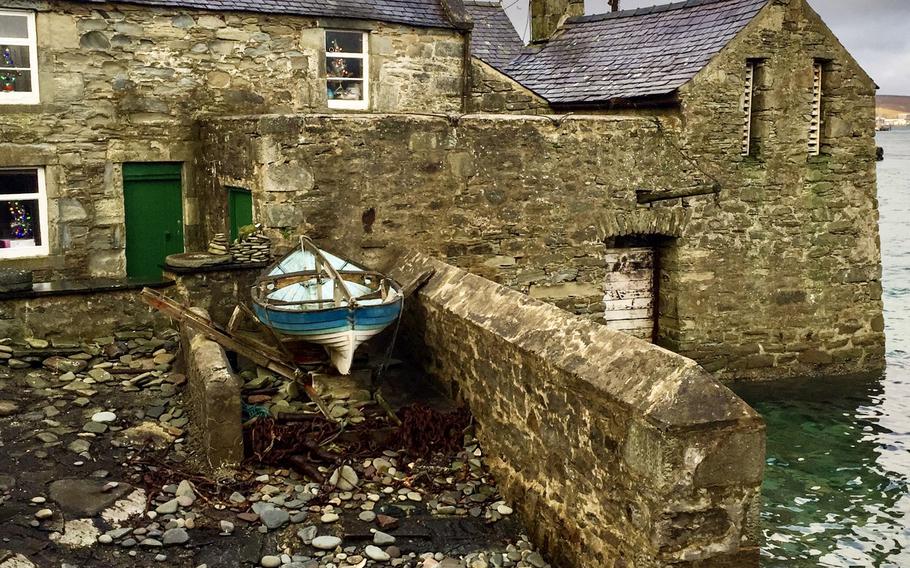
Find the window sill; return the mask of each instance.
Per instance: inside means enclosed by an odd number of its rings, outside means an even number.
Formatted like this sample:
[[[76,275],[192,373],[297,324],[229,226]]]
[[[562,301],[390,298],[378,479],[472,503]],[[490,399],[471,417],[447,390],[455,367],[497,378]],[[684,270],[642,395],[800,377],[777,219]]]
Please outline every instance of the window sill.
[[[25,106],[36,106],[40,104],[40,98],[37,94],[34,96],[9,98],[8,100],[4,95],[0,94],[0,108],[6,107]]]
[[[369,111],[369,103],[360,101],[329,101],[326,107],[332,110],[346,110],[365,111]]]

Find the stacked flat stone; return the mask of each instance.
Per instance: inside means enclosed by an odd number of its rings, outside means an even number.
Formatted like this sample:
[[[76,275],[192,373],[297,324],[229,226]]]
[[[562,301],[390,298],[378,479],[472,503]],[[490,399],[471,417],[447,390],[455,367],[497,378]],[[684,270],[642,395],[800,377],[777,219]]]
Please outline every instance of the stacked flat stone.
[[[208,245],[208,253],[216,255],[224,255],[229,253],[229,242],[227,236],[223,233],[217,233]]]
[[[230,251],[233,256],[234,262],[239,263],[255,263],[268,262],[271,258],[271,242],[270,238],[260,233],[256,232],[237,240],[230,246]]]

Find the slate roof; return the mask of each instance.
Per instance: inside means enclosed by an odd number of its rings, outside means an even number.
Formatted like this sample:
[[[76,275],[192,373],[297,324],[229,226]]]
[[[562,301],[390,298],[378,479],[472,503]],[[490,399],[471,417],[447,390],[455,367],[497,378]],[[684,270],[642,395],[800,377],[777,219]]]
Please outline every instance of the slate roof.
[[[501,70],[523,50],[523,43],[517,31],[498,0],[464,0],[464,6],[474,25],[472,32],[471,44],[472,54],[492,66]]]
[[[594,105],[670,94],[690,80],[747,25],[769,0],[690,0],[672,4],[569,19],[564,28],[541,47],[529,49],[506,67],[505,71],[513,78],[555,105]]]
[[[337,18],[372,20],[405,24],[421,27],[431,27],[450,28],[455,27],[446,15],[440,0],[126,0],[125,3],[144,5],[175,7],[216,11],[235,11],[271,14],[282,14]],[[76,0],[84,2],[102,2],[106,0]]]

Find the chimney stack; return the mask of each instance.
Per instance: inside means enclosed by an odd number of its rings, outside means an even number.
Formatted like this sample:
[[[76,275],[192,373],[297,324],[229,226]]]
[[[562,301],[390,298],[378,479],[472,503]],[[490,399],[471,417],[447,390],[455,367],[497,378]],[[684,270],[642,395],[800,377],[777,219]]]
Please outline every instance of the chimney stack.
[[[620,10],[620,0],[609,0],[609,5],[612,13]]]
[[[539,42],[548,40],[568,18],[584,15],[584,0],[530,0],[531,28],[531,42]]]

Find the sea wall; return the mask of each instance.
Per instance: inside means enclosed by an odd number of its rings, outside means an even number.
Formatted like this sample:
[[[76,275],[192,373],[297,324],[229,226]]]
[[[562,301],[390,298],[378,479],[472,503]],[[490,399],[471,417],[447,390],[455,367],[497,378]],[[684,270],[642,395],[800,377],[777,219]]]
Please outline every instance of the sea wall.
[[[764,423],[754,411],[690,360],[584,319],[418,253],[402,258],[391,274],[404,282],[429,267],[436,271],[430,282],[408,301],[400,340],[421,356],[420,363],[472,409],[488,462],[505,496],[516,503],[536,544],[548,553],[553,566],[587,568],[592,566],[681,567],[758,566],[760,488],[764,463]]]

